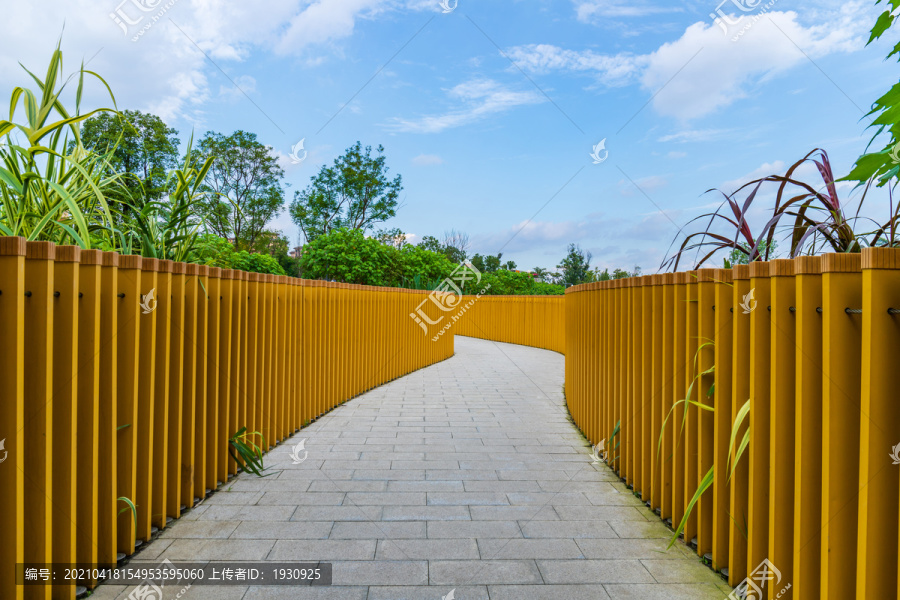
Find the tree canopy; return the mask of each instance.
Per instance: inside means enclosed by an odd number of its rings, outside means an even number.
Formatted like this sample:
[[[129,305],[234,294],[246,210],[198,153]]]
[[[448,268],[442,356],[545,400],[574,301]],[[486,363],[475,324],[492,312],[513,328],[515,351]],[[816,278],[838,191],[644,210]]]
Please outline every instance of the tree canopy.
[[[85,120],[81,127],[81,137],[84,148],[101,155],[111,151],[110,166],[115,172],[127,174],[122,180],[132,197],[131,201],[158,200],[167,193],[166,184],[168,171],[176,167],[179,159],[179,145],[178,132],[164,123],[161,118],[155,115],[134,110],[127,110],[120,112],[101,112]]]
[[[206,180],[206,189],[214,194],[208,194],[208,200],[200,206],[200,210],[211,232],[222,238],[231,239],[236,249],[252,249],[266,229],[267,224],[279,214],[284,204],[283,191],[280,182],[284,173],[272,148],[259,142],[256,134],[239,130],[227,136],[209,131],[200,143],[200,152],[205,156],[212,156],[214,160]]]
[[[366,231],[396,215],[399,193],[403,190],[401,174],[389,180],[383,145],[376,148],[377,156],[373,156],[372,147],[368,146],[363,150],[361,143],[357,143],[336,159],[331,167],[323,166],[305,190],[296,192],[290,207],[290,213],[294,222],[301,230],[308,241],[313,241],[318,237],[340,228]]]

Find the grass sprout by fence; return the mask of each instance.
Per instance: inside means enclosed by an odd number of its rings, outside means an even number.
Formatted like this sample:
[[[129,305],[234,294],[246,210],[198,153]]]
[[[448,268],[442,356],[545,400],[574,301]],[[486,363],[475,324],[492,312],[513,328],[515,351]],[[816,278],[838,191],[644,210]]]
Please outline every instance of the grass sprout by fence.
[[[247,428],[242,426],[229,440],[229,453],[241,469],[261,477],[267,476],[263,462],[263,452],[262,448],[265,447],[265,440],[263,435],[258,431],[247,433]],[[257,435],[262,443],[258,446],[253,440]]]

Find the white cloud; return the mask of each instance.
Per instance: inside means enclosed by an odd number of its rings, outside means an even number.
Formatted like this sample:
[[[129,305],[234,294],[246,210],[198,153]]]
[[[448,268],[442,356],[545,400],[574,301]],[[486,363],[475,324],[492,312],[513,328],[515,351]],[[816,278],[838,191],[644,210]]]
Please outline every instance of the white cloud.
[[[653,95],[652,104],[658,113],[685,121],[703,116],[729,105],[751,93],[754,86],[807,62],[836,52],[850,52],[863,47],[868,20],[859,18],[864,12],[860,2],[851,2],[834,11],[817,13],[819,24],[806,26],[799,22],[798,14],[792,11],[774,11],[761,15],[755,23],[745,16],[741,27],[752,24],[737,41],[732,41],[734,30],[728,37],[711,21],[697,22],[688,27],[679,39],[664,44],[649,54],[620,53],[613,55],[600,54],[590,50],[570,50],[551,45],[537,44],[514,47],[507,51],[520,67],[535,73],[545,73],[555,71],[591,74],[601,84],[611,86],[638,83]],[[623,3],[594,1],[585,3],[599,10],[630,10]]]
[[[846,52],[863,46],[858,39],[863,29],[858,21],[854,24],[842,15],[836,15],[833,22],[807,27],[799,24],[797,12],[775,12],[763,16],[736,43],[712,23],[696,23],[688,27],[680,39],[662,46],[650,55],[648,67],[641,76],[641,85],[655,95],[653,105],[658,113],[684,120],[696,118],[715,111],[748,95],[752,86],[809,60],[803,53],[814,59],[835,52]]]
[[[73,71],[84,58],[90,69],[102,74],[114,91],[118,106],[153,112],[168,121],[180,117],[201,127],[204,119],[202,104],[215,94],[241,93],[228,86],[210,90],[210,74],[218,71],[204,55],[204,51],[234,79],[233,63],[243,61],[256,49],[303,57],[309,64],[335,52],[334,44],[351,35],[360,19],[369,19],[390,10],[439,10],[437,3],[427,4],[417,0],[268,0],[265,4],[219,0],[176,0],[170,5],[164,0],[94,2],[90,0],[45,0],[41,2],[6,2],[3,7],[5,21],[17,24],[0,35],[0,80],[15,84],[32,84],[18,65],[19,60],[36,73],[44,73],[57,39],[62,32],[66,73]],[[84,105],[107,106],[101,86],[86,82]],[[117,11],[121,22],[140,22],[122,29],[109,15]],[[131,37],[152,21],[152,25],[134,43]],[[246,74],[241,86],[252,95]],[[138,7],[154,6],[149,12]]]
[[[687,156],[687,153],[683,152],[675,151],[671,151],[666,154],[667,158],[672,159],[678,159],[683,158]]]
[[[413,164],[419,166],[432,166],[444,164],[444,160],[440,156],[436,155],[422,154],[411,159]]]
[[[533,44],[511,48],[506,54],[521,68],[536,73],[547,73],[553,71],[593,72],[600,81],[607,85],[621,85],[631,82],[648,63],[648,58],[625,53],[610,56],[596,53],[590,50],[580,51],[568,50],[546,44]]]
[[[460,102],[464,107],[441,115],[426,116],[414,119],[394,118],[388,126],[395,131],[419,133],[438,133],[444,130],[469,124],[490,115],[507,111],[518,106],[541,103],[546,100],[534,91],[518,91],[512,90],[493,80],[479,79],[462,83],[447,91],[449,97]]]
[[[734,132],[733,130],[721,129],[704,129],[700,130],[694,129],[688,129],[660,137],[658,141],[663,143],[670,142],[704,142],[722,138]]]
[[[653,14],[673,12],[681,12],[682,8],[661,6],[654,6],[646,2],[640,2],[617,0],[574,0],[578,20],[584,22],[595,22],[601,17],[607,18],[612,17],[637,17]]]
[[[775,161],[764,163],[759,167],[739,178],[727,181],[722,184],[720,189],[726,193],[732,193],[742,186],[751,181],[773,175],[783,175],[785,171],[785,163],[779,159]]]

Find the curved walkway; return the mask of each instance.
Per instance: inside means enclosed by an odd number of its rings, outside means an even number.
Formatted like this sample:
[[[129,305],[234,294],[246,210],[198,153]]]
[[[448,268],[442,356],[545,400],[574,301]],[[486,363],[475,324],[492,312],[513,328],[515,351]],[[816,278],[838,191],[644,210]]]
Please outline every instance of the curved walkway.
[[[271,452],[265,461],[272,475],[263,480],[243,473],[171,526],[135,558],[141,561],[332,561],[335,584],[331,587],[194,586],[181,598],[379,600],[482,600],[723,599],[732,590],[681,544],[665,552],[669,532],[605,465],[592,465],[589,446],[568,418],[562,394],[564,358],[557,353],[457,336],[455,357],[382,386],[340,407]],[[94,593],[94,598],[127,598],[133,588],[105,584]],[[297,466],[290,457],[291,445],[306,438],[307,459]]]

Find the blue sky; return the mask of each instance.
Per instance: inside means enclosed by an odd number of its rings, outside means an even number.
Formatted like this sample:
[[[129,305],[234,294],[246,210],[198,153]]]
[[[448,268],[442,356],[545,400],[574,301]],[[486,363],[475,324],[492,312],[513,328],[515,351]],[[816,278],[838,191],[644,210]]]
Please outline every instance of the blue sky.
[[[572,242],[592,252],[594,266],[657,269],[679,228],[718,201],[708,188],[732,189],[751,178],[781,171],[817,146],[827,149],[837,174],[846,174],[869,140],[863,111],[897,80],[897,65],[882,60],[892,39],[864,48],[868,30],[878,12],[871,2],[745,0],[668,2],[603,0],[460,1],[446,14],[438,0],[279,0],[235,3],[222,0],[51,0],[39,3],[0,0],[14,31],[0,40],[0,80],[5,90],[24,82],[17,60],[41,72],[65,23],[64,50],[69,70],[83,58],[111,84],[119,106],[158,113],[187,140],[191,132],[250,130],[279,153],[286,171],[287,201],[319,170],[356,141],[385,147],[389,167],[404,177],[403,208],[388,225],[419,237],[456,229],[469,233],[473,252],[502,253],[523,268],[556,266]],[[297,242],[299,233],[285,211],[273,225]],[[303,138],[308,157],[297,166],[289,160],[290,148]],[[604,139],[608,157],[598,165],[589,157],[593,146]],[[85,105],[105,101],[97,86],[86,93]],[[110,14],[140,22],[120,30]]]

